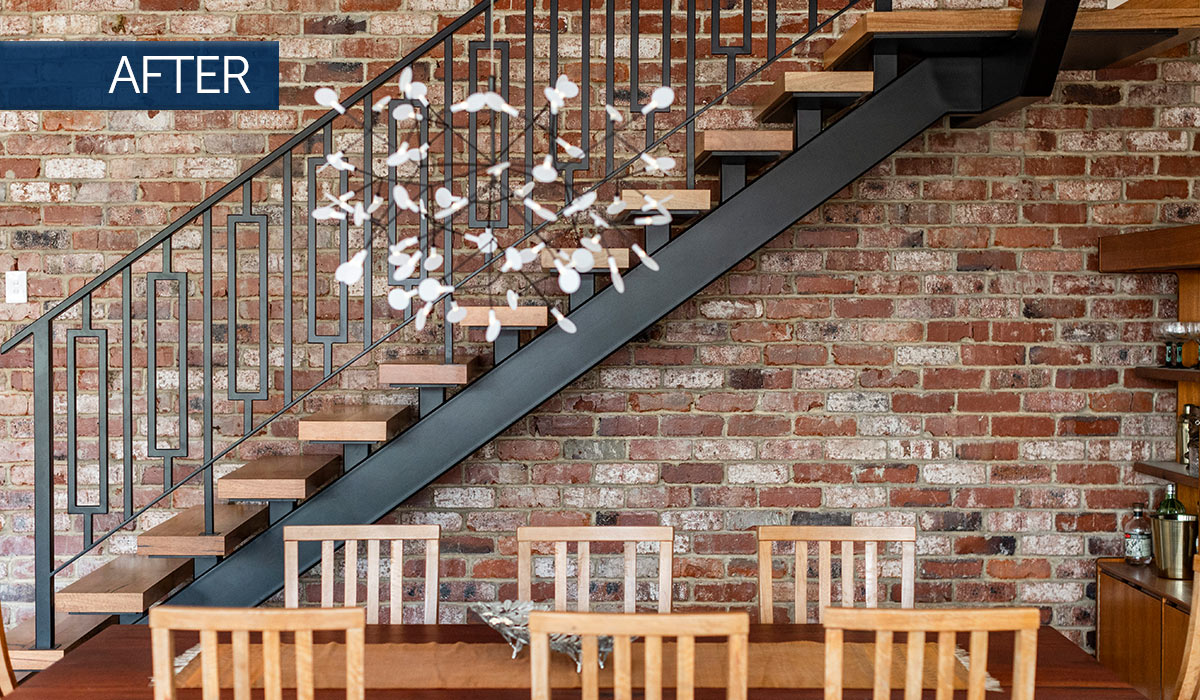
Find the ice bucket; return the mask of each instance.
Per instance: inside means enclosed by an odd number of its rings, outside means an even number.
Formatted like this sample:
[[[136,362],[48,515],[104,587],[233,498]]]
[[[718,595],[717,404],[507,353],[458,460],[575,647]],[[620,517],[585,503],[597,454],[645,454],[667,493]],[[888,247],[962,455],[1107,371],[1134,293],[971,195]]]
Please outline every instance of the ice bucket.
[[[1197,524],[1197,515],[1165,515],[1151,514],[1153,549],[1153,564],[1159,576],[1172,579],[1191,579],[1193,574],[1192,559],[1196,552]]]

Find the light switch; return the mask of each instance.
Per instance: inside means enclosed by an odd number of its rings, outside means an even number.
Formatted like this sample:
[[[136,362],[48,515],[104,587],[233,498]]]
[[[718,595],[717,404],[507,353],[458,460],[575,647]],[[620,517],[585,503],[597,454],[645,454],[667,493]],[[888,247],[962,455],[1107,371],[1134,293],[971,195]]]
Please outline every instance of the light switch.
[[[27,303],[27,271],[7,271],[5,274],[5,297],[6,303],[15,304]]]

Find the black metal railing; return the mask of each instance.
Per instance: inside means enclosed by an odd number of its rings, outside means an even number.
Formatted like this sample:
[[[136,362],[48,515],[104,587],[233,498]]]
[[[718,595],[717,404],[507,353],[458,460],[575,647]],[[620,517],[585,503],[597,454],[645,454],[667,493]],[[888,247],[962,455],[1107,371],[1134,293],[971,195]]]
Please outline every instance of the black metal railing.
[[[424,202],[438,185],[471,193],[498,186],[503,196],[474,197],[464,212],[468,229],[490,229],[504,247],[542,238],[548,224],[508,197],[510,170],[483,183],[480,171],[498,159],[525,163],[510,172],[527,180],[539,150],[554,154],[567,202],[581,192],[610,188],[649,149],[674,148],[685,161],[682,185],[696,187],[695,128],[703,115],[774,65],[797,56],[797,48],[854,9],[861,0],[780,8],[777,0],[742,5],[740,30],[732,41],[723,35],[722,15],[738,14],[715,0],[703,12],[690,0],[683,9],[632,6],[618,13],[615,0],[599,0],[567,13],[553,0],[543,18],[527,3],[521,35],[504,34],[489,2],[479,3],[405,57],[308,126],[0,346],[4,353],[32,338],[34,417],[35,599],[38,648],[53,647],[54,578],[159,507],[186,505],[184,486],[199,482],[207,532],[213,530],[214,466],[323,388],[346,383],[346,370],[402,341],[403,351],[452,361],[456,350],[480,339],[445,323],[417,332],[411,308],[394,317],[382,300],[393,286],[412,288],[431,275],[462,290],[481,284],[479,296],[488,300],[517,284],[551,304],[546,285],[523,274],[513,284],[497,271],[504,256],[467,247],[450,221],[398,217],[393,186],[411,182]],[[520,87],[526,114],[546,126],[517,133],[508,115],[449,114],[450,104],[485,86],[508,100]],[[682,108],[653,110],[631,128],[645,132],[630,140],[606,119],[603,138],[589,138],[607,103],[639,115],[649,85],[682,88]],[[373,109],[406,68],[430,85],[429,103],[409,100],[425,117],[408,135],[388,109]],[[319,221],[310,214],[325,195],[352,190],[385,198],[388,215],[382,219]],[[446,259],[441,271],[423,269],[412,279],[395,281],[386,248],[411,234],[426,257],[436,247]],[[577,71],[580,105],[549,119],[540,107],[541,86],[535,76]],[[366,251],[363,281],[351,287],[334,282],[333,268],[359,247]],[[431,145],[431,157],[410,165],[384,163],[406,137]],[[582,154],[564,159],[553,143],[559,134],[577,137]],[[65,509],[55,501],[55,463],[66,460]],[[330,155],[341,151],[358,166],[353,172],[328,167]],[[604,47],[603,85],[592,76],[592,48]],[[592,36],[592,4],[604,9],[603,41]],[[641,30],[657,21],[657,51]],[[522,55],[524,75],[514,74],[513,55]],[[704,82],[702,72],[723,73],[723,80]],[[64,509],[72,526],[65,529],[55,515]],[[110,475],[110,459],[122,467]],[[109,432],[120,425],[119,443]],[[683,57],[672,54],[681,40]]]

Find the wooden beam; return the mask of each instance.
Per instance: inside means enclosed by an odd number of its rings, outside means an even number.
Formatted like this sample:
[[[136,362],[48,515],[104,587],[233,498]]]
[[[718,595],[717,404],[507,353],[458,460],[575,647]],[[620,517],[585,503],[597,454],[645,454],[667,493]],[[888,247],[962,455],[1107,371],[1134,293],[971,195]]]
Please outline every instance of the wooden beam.
[[[838,68],[867,47],[877,35],[967,35],[979,33],[1016,32],[1020,19],[1020,10],[939,10],[935,11],[896,11],[865,14],[826,51],[823,58],[827,70]],[[1181,30],[1181,34],[1174,42],[1186,41],[1186,30],[1200,30],[1200,9],[1195,6],[1144,8],[1127,4],[1112,10],[1080,11],[1077,16],[1072,34],[1091,32],[1138,32],[1164,30]],[[1156,50],[1162,50],[1166,44],[1156,44]]]
[[[1099,239],[1099,268],[1101,272],[1162,272],[1193,268],[1200,268],[1200,225],[1193,225],[1143,231],[1122,235],[1104,236]]]

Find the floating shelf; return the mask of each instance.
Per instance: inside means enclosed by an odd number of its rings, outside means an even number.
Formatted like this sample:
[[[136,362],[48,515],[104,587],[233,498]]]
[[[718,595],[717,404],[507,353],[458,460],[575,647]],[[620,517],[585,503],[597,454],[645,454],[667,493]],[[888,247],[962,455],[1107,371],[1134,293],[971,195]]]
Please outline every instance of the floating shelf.
[[[1194,488],[1200,487],[1200,480],[1194,475],[1186,473],[1183,465],[1173,462],[1135,462],[1134,467],[1134,472],[1173,482],[1179,485]]]
[[[1200,382],[1200,369],[1175,368],[1159,367],[1136,367],[1134,370],[1135,375],[1142,378],[1165,381],[1177,381]]]

